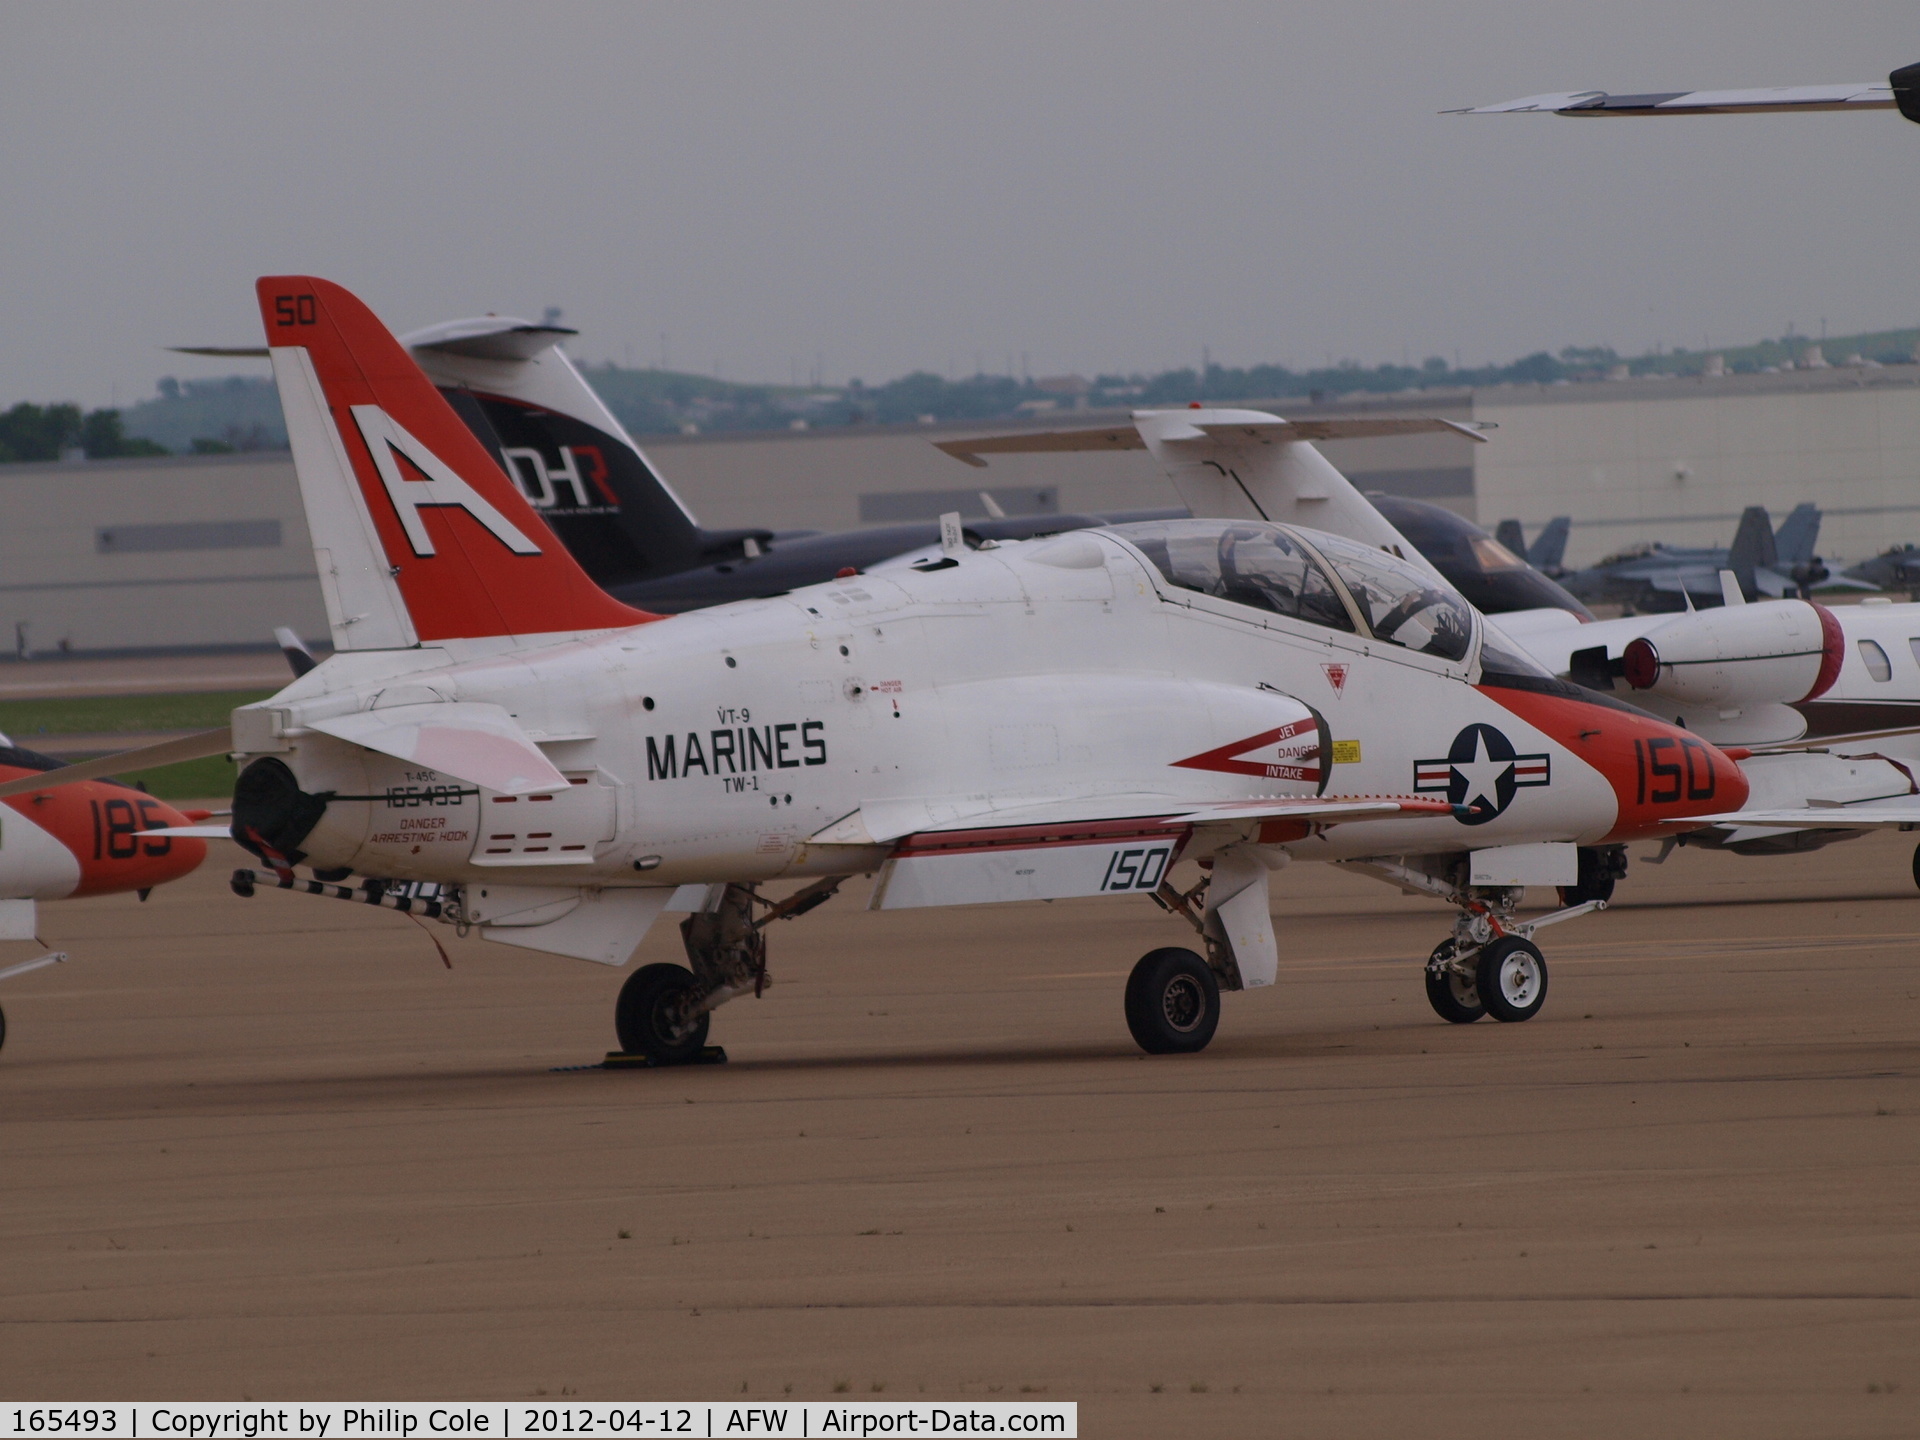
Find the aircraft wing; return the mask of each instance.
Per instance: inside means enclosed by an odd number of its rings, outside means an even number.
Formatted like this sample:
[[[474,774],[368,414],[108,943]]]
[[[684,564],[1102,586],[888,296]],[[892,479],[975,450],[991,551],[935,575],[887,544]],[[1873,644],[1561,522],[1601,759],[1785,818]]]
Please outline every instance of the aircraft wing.
[[[1870,801],[1851,804],[1811,804],[1807,806],[1766,809],[1694,817],[1667,822],[1693,828],[1708,826],[1772,829],[1864,829],[1920,826],[1920,798],[1904,796],[1891,801]]]
[[[1407,796],[1302,797],[1195,804],[1142,795],[1020,806],[973,816],[965,822],[905,835],[881,868],[869,908],[886,909],[1155,892],[1199,826],[1216,823],[1276,822],[1301,826],[1273,836],[1274,842],[1301,837],[1305,824],[1452,813],[1447,802]],[[1089,810],[1109,812],[1109,818],[1083,819]],[[1130,809],[1136,814],[1117,817],[1110,812]]]
[[[1549,113],[1571,116],[1678,115],[1891,109],[1898,104],[1891,79],[1843,84],[1620,94],[1595,90],[1537,95],[1492,105],[1443,111],[1450,114]]]

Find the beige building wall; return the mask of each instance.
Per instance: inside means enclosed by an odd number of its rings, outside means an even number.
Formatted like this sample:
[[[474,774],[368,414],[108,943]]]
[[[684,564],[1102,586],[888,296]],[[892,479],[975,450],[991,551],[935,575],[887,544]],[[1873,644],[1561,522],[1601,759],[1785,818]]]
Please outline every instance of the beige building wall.
[[[1830,561],[1864,559],[1901,540],[1920,539],[1920,378],[1904,366],[1885,370],[1839,371],[1478,392],[1474,416],[1499,426],[1476,459],[1475,489],[1480,522],[1489,526],[1508,515],[1522,520],[1529,538],[1555,514],[1573,517],[1567,563],[1582,566],[1644,539],[1692,545],[1729,543],[1743,507],[1764,504],[1777,524],[1798,502],[1815,501],[1824,511],[1819,550]]]
[[[289,458],[273,454],[0,466],[0,651],[13,655],[22,637],[34,651],[131,649],[270,644],[274,626],[287,624],[311,639],[328,636],[308,534]]]

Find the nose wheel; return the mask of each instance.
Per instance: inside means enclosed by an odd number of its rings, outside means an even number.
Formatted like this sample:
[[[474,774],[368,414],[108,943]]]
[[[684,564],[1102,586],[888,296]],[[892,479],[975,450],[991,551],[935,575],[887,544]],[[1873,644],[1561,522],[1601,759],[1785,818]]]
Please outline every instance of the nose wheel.
[[[1456,968],[1455,961],[1457,946],[1455,940],[1447,939],[1434,949],[1425,969],[1426,992],[1431,1006],[1439,1017],[1453,1024],[1471,1024],[1487,1013],[1478,990],[1477,972]]]
[[[1481,950],[1476,964],[1476,989],[1487,1013],[1499,1021],[1509,1023],[1525,1021],[1538,1013],[1546,997],[1548,982],[1547,966],[1541,951],[1529,939],[1510,935],[1493,941]]]

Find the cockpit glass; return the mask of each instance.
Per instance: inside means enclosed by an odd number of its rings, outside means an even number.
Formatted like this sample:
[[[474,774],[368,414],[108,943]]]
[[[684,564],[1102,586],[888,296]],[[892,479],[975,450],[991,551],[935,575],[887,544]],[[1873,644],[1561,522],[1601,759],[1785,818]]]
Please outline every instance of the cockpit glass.
[[[1483,617],[1483,634],[1480,658],[1480,664],[1483,675],[1504,675],[1546,680],[1552,679],[1552,672],[1531,657],[1526,650],[1504,634],[1492,620]]]
[[[1354,629],[1350,615],[1327,576],[1294,538],[1278,526],[1258,521],[1172,520],[1117,525],[1110,530],[1139,548],[1172,585],[1311,623],[1350,632]]]
[[[1481,570],[1486,573],[1525,568],[1526,563],[1498,540],[1490,536],[1480,535],[1472,538],[1470,543],[1473,554]]]
[[[1457,661],[1465,658],[1472,644],[1472,611],[1437,575],[1399,557],[1344,538],[1315,532],[1309,537],[1333,567],[1357,603],[1376,638],[1417,652]]]

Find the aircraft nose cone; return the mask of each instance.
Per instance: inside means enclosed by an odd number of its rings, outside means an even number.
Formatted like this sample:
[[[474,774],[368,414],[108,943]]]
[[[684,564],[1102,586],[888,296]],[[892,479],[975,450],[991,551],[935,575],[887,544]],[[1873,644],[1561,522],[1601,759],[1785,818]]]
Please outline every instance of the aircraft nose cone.
[[[1595,698],[1591,702],[1574,695],[1490,688],[1484,692],[1552,738],[1606,780],[1616,800],[1612,829],[1602,838],[1608,842],[1667,837],[1683,830],[1670,821],[1737,810],[1747,802],[1748,782],[1732,757],[1698,736],[1646,714]]]
[[[117,785],[81,783],[62,792],[58,811],[46,817],[80,864],[80,882],[72,893],[76,896],[116,893],[149,888],[184,877],[204,862],[207,852],[206,841],[193,837],[144,835],[138,832],[189,825],[191,821],[173,806]]]
[[[1625,716],[1613,711],[1604,711],[1614,723],[1607,728],[1612,740],[1597,756],[1581,755],[1601,771],[1615,792],[1619,813],[1609,841],[1672,836],[1684,830],[1671,821],[1738,810],[1746,804],[1750,786],[1735,760],[1724,751],[1690,732],[1654,719]]]

